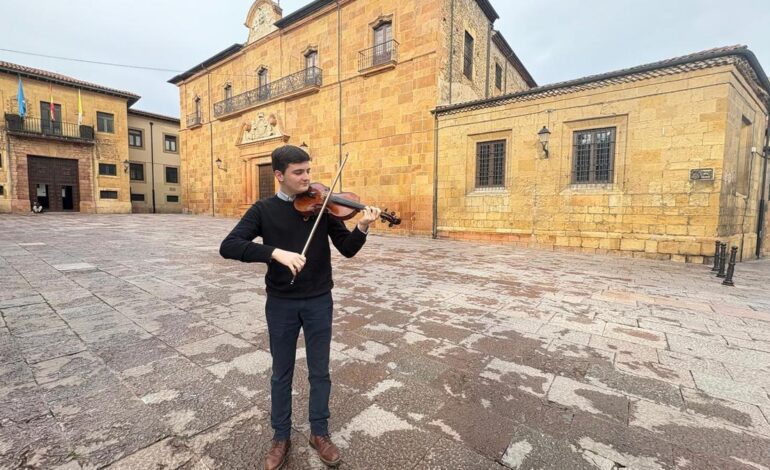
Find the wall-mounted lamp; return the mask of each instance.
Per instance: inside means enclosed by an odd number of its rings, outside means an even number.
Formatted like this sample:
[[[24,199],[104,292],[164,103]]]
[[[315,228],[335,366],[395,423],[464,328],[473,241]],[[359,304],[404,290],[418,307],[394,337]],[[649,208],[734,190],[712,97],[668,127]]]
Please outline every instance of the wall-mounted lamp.
[[[224,167],[223,162],[220,158],[217,158],[215,162],[217,168],[223,171],[227,171],[227,169],[228,168]]]
[[[128,161],[127,159],[123,161],[124,171],[124,172],[128,172],[130,166],[129,159]]]
[[[539,141],[542,146],[544,154],[544,158],[549,158],[549,152],[548,148],[549,138],[551,133],[546,126],[542,126],[544,127],[538,132]]]

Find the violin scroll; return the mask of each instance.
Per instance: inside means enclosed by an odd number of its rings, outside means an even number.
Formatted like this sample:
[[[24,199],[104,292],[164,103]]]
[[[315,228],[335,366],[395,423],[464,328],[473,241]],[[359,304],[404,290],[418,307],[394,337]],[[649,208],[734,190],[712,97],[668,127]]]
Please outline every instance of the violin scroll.
[[[392,210],[389,214],[387,207],[381,212],[380,217],[383,221],[388,222],[388,227],[392,227],[395,225],[400,225],[401,219],[396,216],[396,212]]]

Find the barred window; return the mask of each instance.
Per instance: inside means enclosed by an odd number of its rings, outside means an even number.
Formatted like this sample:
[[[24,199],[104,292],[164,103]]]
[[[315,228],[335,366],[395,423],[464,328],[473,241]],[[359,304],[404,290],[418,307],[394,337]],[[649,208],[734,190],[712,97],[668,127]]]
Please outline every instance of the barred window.
[[[473,68],[473,59],[474,39],[466,30],[465,34],[464,45],[464,62],[463,73],[467,78],[472,80]]]
[[[145,194],[139,193],[130,193],[130,198],[132,202],[144,202],[145,200]]]
[[[616,128],[604,128],[574,132],[572,184],[584,184],[611,183],[613,180]]]
[[[179,180],[178,167],[165,167],[165,182],[169,184],[178,184]]]
[[[476,188],[504,187],[505,165],[505,140],[497,140],[499,141],[477,142],[476,163]]]
[[[498,91],[502,89],[502,76],[503,72],[502,67],[497,62],[495,65],[495,85]]]
[[[100,193],[100,199],[118,199],[118,191],[114,190],[101,190]]]

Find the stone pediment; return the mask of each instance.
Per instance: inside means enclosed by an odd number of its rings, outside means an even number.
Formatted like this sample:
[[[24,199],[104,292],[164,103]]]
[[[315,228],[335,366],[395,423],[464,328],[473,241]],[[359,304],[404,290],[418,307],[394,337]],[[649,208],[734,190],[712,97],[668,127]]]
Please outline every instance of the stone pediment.
[[[280,140],[284,142],[288,140],[289,136],[284,134],[282,130],[278,119],[276,115],[271,113],[267,115],[263,112],[259,112],[255,118],[251,122],[247,122],[242,125],[240,135],[240,140],[235,144],[239,146],[269,141]]]
[[[278,29],[274,24],[277,21],[282,18],[282,9],[275,3],[271,0],[256,0],[248,12],[245,25],[249,30],[248,44],[254,42]]]

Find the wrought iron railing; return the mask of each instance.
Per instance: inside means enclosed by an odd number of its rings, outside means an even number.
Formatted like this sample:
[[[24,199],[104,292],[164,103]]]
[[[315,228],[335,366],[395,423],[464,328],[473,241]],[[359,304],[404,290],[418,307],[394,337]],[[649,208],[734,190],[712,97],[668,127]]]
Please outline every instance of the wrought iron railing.
[[[201,113],[196,112],[188,115],[186,120],[187,122],[187,127],[194,127],[202,124],[202,117]]]
[[[359,71],[361,71],[380,65],[391,62],[395,63],[398,59],[398,42],[395,40],[389,40],[359,52]]]
[[[263,102],[278,98],[307,88],[320,87],[322,84],[322,70],[317,67],[310,67],[303,70],[287,76],[275,81],[224,100],[214,104],[214,116],[218,117],[249,108]]]
[[[27,117],[23,118],[16,114],[6,114],[5,117],[7,131],[12,132],[23,133],[44,136],[70,138],[94,141],[94,130],[92,126],[81,125],[66,122],[46,120],[38,118]]]

